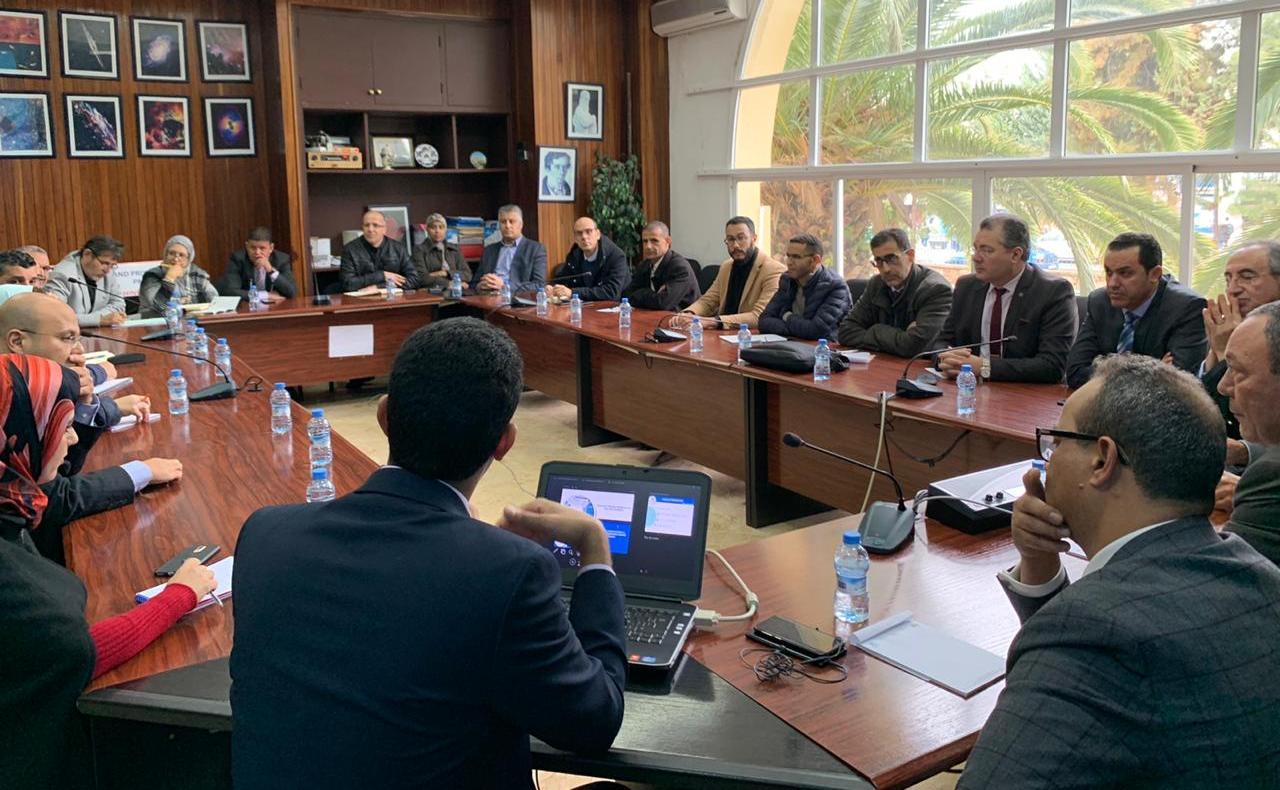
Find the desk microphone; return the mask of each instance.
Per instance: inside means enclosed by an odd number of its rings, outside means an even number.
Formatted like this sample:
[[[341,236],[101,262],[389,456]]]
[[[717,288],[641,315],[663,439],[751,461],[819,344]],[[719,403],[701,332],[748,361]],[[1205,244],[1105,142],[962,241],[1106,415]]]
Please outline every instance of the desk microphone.
[[[913,534],[916,515],[913,508],[907,507],[900,482],[893,474],[874,466],[809,443],[795,433],[787,432],[783,437],[784,445],[794,448],[804,447],[887,478],[893,483],[898,501],[896,505],[884,501],[873,503],[864,515],[859,528],[863,545],[869,552],[886,554],[895,551]]]
[[[319,306],[331,304],[331,299],[329,295],[321,293],[318,282],[318,276],[313,264],[308,264],[313,282],[313,293],[312,304]]]
[[[144,341],[152,341],[167,340],[173,338],[175,333],[167,329],[145,334],[140,338]],[[95,285],[95,288],[102,291],[110,296],[114,296],[123,300],[129,298],[131,298],[105,289]],[[82,285],[88,287],[88,284],[81,280],[74,278],[67,278],[68,282]]]
[[[941,349],[923,351],[909,358],[900,379],[897,381],[895,393],[898,397],[902,397],[910,399],[919,399],[942,396],[943,392],[936,384],[930,383],[918,378],[913,380],[907,377],[911,365],[916,361],[921,358],[951,351],[969,349],[993,343],[1003,343],[1017,339],[1017,334],[1011,334],[993,341],[981,341],[974,343],[953,346]]]
[[[205,387],[189,395],[189,401],[198,401],[220,399],[234,397],[237,392],[237,387],[227,372],[216,361],[210,360],[188,353],[169,349],[143,345],[111,336],[88,332],[81,330],[82,336],[150,350],[157,350],[169,354],[208,363],[217,369],[225,381]]]

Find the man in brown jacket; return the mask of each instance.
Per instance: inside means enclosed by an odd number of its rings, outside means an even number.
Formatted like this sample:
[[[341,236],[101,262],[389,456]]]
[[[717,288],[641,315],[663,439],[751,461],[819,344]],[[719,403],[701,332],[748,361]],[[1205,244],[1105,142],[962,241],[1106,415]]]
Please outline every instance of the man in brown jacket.
[[[725,242],[730,258],[722,264],[712,285],[702,297],[689,306],[687,312],[703,317],[713,317],[723,327],[734,328],[744,323],[752,329],[756,328],[760,316],[778,288],[781,275],[786,271],[786,267],[756,247],[757,235],[751,218],[737,216],[730,219],[726,225]]]

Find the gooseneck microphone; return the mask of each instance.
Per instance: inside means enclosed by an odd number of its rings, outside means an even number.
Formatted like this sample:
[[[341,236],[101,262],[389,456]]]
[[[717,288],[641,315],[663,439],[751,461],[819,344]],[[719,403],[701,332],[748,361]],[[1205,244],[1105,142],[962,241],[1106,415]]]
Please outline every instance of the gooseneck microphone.
[[[141,344],[111,336],[89,332],[81,330],[82,336],[149,350],[157,350],[168,354],[187,358],[210,364],[223,376],[224,382],[214,384],[196,391],[189,395],[189,401],[199,401],[219,399],[234,397],[237,392],[237,387],[227,372],[216,361],[203,358],[196,355],[172,349],[150,346],[145,346]]]
[[[993,341],[981,341],[973,343],[953,346],[941,349],[923,351],[909,358],[904,368],[902,375],[897,382],[895,392],[896,396],[911,399],[918,399],[942,396],[942,390],[934,384],[924,381],[919,378],[913,380],[907,377],[911,366],[914,362],[924,357],[952,351],[971,349],[994,343],[1003,343],[1017,339],[1017,334],[1011,334]]]
[[[154,341],[165,340],[173,338],[175,333],[167,329],[145,334],[140,338],[144,341]],[[130,297],[114,292],[108,290],[99,286],[95,285],[94,288],[102,291],[107,294],[124,300]],[[75,278],[67,278],[67,282],[82,285],[88,287],[88,284],[82,280]]]

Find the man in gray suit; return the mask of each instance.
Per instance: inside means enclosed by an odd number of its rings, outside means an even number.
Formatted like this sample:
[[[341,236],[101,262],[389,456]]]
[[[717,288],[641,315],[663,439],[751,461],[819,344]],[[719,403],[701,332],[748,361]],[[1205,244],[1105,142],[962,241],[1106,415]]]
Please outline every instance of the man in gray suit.
[[[963,788],[1134,787],[1185,788],[1272,788],[1280,786],[1280,680],[1274,648],[1280,640],[1280,571],[1235,534],[1218,535],[1208,519],[1225,454],[1225,429],[1217,409],[1195,377],[1149,357],[1120,354],[1097,362],[1094,377],[1067,400],[1056,430],[1037,430],[1041,454],[1049,459],[1044,485],[1035,471],[1023,477],[1027,492],[1015,504],[1012,533],[1021,561],[999,578],[1024,624],[1009,650],[1006,685],[976,744],[958,786]],[[1075,538],[1090,560],[1080,579],[1069,583],[1058,555],[1068,549],[1065,537]]]
[[[124,252],[124,244],[108,236],[96,236],[89,239],[78,252],[68,256],[55,266],[45,292],[68,304],[76,314],[79,325],[83,327],[112,326],[125,321],[125,305],[114,270]]]
[[[541,291],[545,286],[547,267],[547,253],[543,244],[523,236],[523,215],[519,206],[512,204],[500,207],[498,215],[498,223],[501,241],[484,247],[480,264],[474,272],[471,287],[476,292],[499,292],[505,279],[513,293]]]

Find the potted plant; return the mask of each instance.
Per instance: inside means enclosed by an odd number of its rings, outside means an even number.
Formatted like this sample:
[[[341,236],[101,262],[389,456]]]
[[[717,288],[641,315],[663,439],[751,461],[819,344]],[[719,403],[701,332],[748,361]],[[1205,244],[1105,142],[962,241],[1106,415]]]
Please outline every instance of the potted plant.
[[[641,231],[645,222],[641,194],[638,188],[639,178],[638,159],[633,155],[620,160],[597,153],[592,173],[592,190],[589,207],[590,216],[595,220],[602,233],[610,238],[626,255],[629,261],[634,260],[639,253]]]

